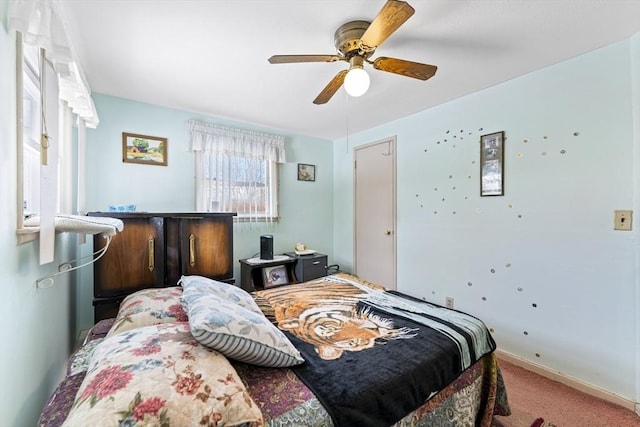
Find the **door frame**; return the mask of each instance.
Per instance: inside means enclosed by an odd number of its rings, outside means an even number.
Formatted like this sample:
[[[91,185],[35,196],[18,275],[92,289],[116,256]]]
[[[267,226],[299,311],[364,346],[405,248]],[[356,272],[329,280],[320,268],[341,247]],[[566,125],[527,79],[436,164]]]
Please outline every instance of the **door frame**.
[[[397,135],[393,135],[369,143],[357,146],[353,148],[353,225],[353,271],[358,276],[357,255],[358,250],[357,233],[357,167],[356,161],[358,150],[385,143],[389,143],[390,150],[390,154],[392,158],[392,180],[391,184],[392,198],[392,219],[391,224],[393,253],[392,262],[392,274],[393,280],[392,289],[397,290]]]

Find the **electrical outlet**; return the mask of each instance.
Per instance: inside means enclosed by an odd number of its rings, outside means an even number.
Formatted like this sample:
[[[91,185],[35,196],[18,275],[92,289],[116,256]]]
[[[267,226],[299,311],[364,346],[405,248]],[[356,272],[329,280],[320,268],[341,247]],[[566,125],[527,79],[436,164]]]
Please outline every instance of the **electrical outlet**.
[[[447,308],[453,309],[454,305],[454,298],[452,297],[446,297],[445,304]]]

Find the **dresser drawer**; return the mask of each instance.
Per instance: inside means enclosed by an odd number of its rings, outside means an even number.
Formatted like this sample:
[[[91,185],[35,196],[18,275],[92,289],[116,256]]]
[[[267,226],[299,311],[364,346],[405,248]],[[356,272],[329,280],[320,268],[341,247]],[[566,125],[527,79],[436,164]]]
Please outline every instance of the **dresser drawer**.
[[[297,281],[302,282],[311,280],[328,275],[327,274],[327,256],[320,254],[313,254],[315,255],[303,256],[298,256],[295,266],[295,274]]]

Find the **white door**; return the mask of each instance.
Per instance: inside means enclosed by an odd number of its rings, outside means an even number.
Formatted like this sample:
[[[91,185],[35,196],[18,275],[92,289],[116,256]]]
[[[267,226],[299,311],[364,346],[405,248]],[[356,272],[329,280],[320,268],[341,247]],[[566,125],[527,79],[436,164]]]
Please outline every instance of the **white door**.
[[[354,148],[354,176],[355,212],[354,237],[355,247],[354,266],[355,274],[361,278],[384,286],[389,289],[396,289],[396,249],[395,226],[396,201],[395,192],[395,167],[396,163],[395,152],[396,139],[394,137],[380,141]]]

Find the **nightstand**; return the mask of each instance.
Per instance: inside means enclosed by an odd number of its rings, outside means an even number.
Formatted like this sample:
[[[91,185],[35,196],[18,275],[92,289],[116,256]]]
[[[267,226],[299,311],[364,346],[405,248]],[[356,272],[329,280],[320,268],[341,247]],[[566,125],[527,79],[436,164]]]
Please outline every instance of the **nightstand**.
[[[308,255],[297,255],[293,252],[284,254],[294,258],[295,258],[294,272],[297,282],[303,282],[326,276],[327,274],[327,255],[316,253]]]
[[[264,275],[264,269],[283,266],[287,274],[287,283],[295,283],[293,267],[297,260],[291,256],[285,259],[276,259],[272,261],[263,261],[256,263],[250,261],[253,259],[243,259],[239,260],[241,267],[241,288],[249,292],[260,290],[265,288]]]

